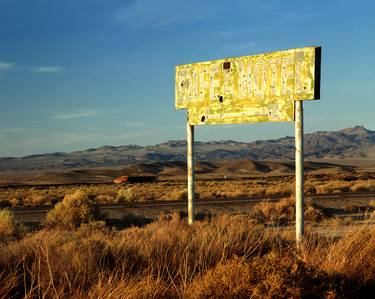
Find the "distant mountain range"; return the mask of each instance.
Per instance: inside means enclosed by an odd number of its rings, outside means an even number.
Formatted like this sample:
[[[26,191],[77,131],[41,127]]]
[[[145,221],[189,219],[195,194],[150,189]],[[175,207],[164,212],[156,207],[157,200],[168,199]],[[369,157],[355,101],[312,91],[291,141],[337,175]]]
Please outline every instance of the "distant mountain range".
[[[70,169],[102,167],[126,166],[132,164],[141,164],[165,162],[186,161],[186,140],[174,140],[151,146],[126,145],[122,146],[105,146],[93,149],[68,153],[56,153],[33,155],[17,158],[0,158],[0,171],[17,171]],[[368,130],[362,125],[337,131],[320,131],[304,135],[305,147],[305,159],[375,159],[375,131]],[[239,142],[230,140],[206,142],[196,142],[195,149],[197,160],[204,161],[242,160],[246,159],[258,161],[263,160],[294,160],[294,137],[286,137],[274,140],[262,140],[251,142]]]

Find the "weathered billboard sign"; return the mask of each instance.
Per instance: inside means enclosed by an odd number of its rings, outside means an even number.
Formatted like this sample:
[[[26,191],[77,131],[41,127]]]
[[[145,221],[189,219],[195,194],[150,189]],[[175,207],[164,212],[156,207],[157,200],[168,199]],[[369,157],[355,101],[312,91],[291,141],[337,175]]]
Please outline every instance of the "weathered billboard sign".
[[[204,62],[180,65],[176,67],[175,79],[175,105],[177,109],[188,109],[188,120],[190,125],[225,124],[277,121],[294,121],[294,100],[311,100],[320,98],[320,47],[305,47],[250,56],[228,58]]]

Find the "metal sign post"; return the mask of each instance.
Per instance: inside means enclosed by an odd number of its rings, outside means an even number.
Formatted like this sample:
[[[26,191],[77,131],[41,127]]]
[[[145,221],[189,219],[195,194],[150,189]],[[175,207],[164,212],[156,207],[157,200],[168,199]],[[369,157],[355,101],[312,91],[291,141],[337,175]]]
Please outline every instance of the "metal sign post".
[[[303,114],[302,101],[309,100],[315,100],[320,98],[321,47],[306,47],[240,57],[232,57],[215,60],[180,65],[176,66],[175,81],[175,108],[188,110],[187,131],[188,202],[188,223],[192,224],[194,220],[194,203],[195,197],[194,174],[194,126],[201,125],[230,124],[238,124],[264,122],[270,122],[295,121],[295,142],[296,197],[296,236],[297,244],[301,243],[304,232],[304,181],[303,158]]]
[[[295,103],[295,169],[296,185],[295,189],[296,211],[296,238],[297,244],[301,244],[304,232],[304,167],[303,163],[304,157],[303,125],[303,105],[302,101],[298,100]]]
[[[188,224],[190,225],[194,223],[195,207],[194,208],[195,200],[195,174],[194,151],[194,126],[189,124],[189,121],[187,121],[187,168],[188,190]]]

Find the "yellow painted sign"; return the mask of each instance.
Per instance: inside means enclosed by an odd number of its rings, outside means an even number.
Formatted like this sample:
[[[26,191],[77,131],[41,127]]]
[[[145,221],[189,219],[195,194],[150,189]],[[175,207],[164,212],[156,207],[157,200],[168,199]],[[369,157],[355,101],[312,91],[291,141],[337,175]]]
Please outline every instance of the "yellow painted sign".
[[[176,67],[175,82],[175,105],[177,109],[183,108],[188,109],[188,120],[191,125],[247,123],[252,122],[279,121],[294,121],[294,100],[311,100],[320,98],[320,47],[307,47],[301,48],[255,55],[222,59],[211,61],[180,65]]]

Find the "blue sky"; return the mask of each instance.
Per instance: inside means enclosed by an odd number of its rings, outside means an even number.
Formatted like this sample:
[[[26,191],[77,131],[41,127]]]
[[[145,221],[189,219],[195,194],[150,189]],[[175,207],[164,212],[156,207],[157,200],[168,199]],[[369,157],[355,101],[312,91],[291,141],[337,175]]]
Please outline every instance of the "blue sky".
[[[174,66],[179,64],[314,45],[322,45],[322,68],[321,101],[305,102],[305,131],[334,130],[361,124],[375,130],[375,5],[373,1],[320,1],[244,1],[133,0],[129,1],[105,0],[0,0],[0,156],[18,156],[36,153],[79,150],[106,145],[138,144],[143,145],[153,144],[173,139],[185,139],[185,110],[174,110]],[[210,140],[231,139],[245,141],[291,136],[294,131],[293,123],[266,123],[245,125],[201,126],[196,129],[196,140]]]

